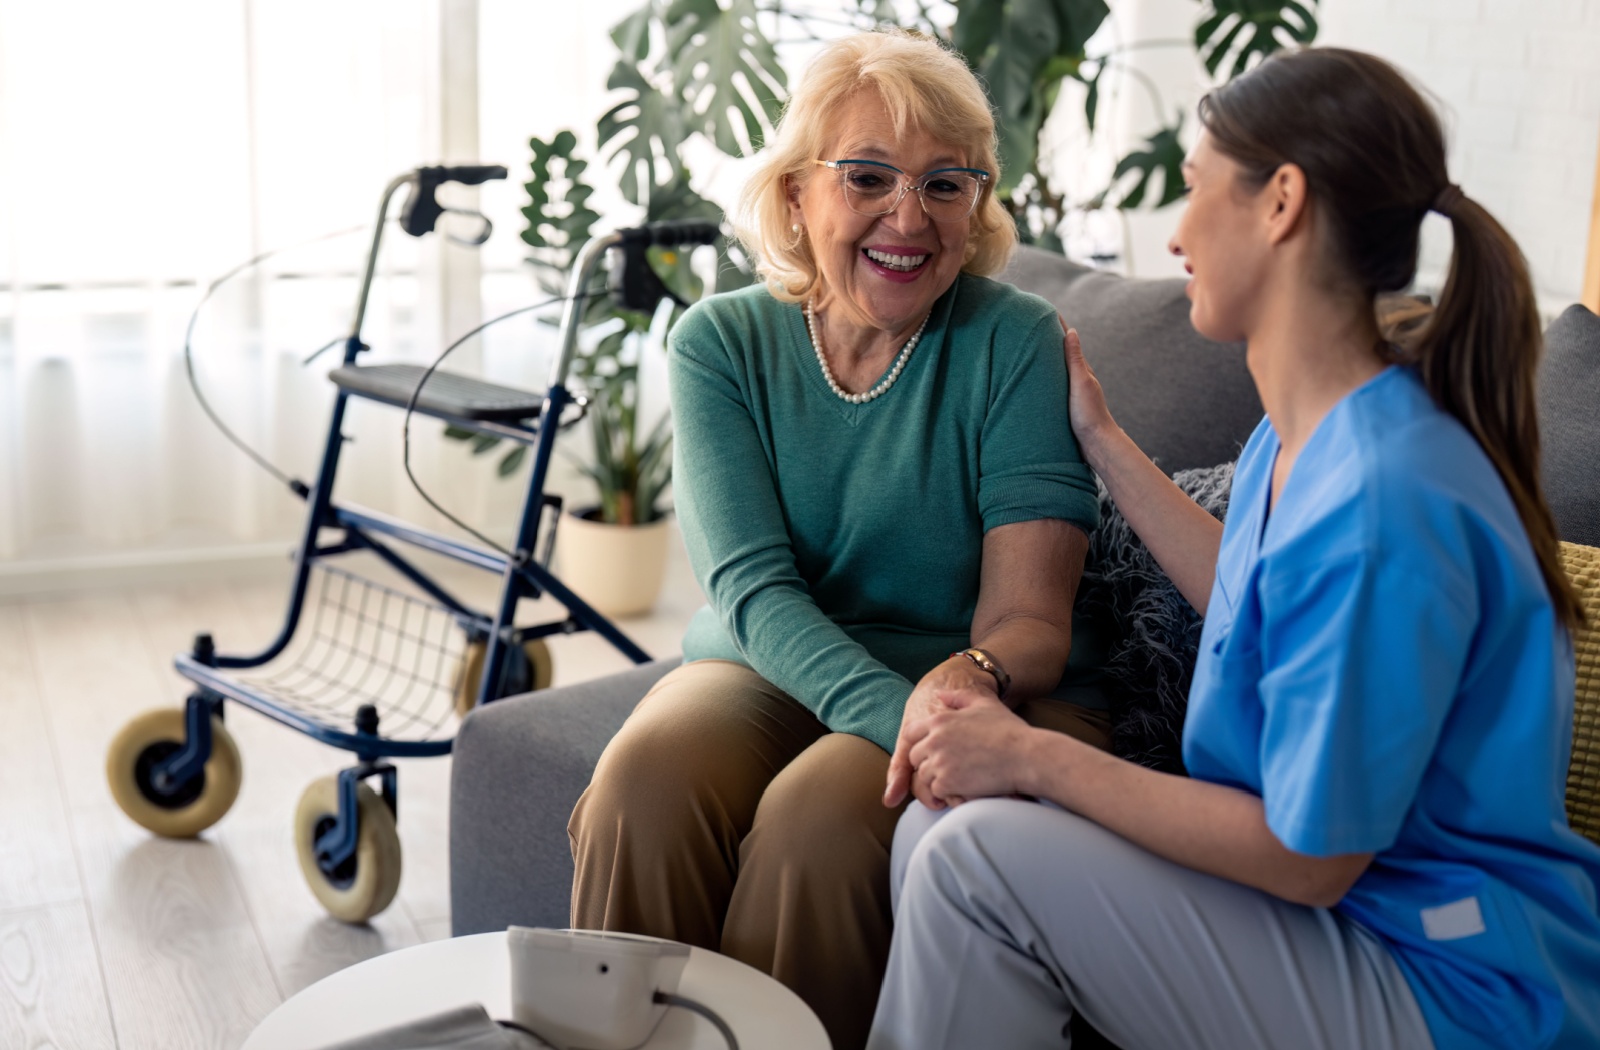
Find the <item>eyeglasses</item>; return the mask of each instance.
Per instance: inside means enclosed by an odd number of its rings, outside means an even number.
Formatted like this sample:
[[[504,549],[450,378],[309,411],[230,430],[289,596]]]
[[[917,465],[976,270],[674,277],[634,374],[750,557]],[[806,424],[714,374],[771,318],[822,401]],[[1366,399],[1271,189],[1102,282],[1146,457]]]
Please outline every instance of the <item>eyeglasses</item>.
[[[924,211],[935,222],[954,222],[964,220],[973,212],[983,187],[991,177],[989,173],[979,169],[957,167],[937,169],[913,179],[901,170],[883,162],[860,159],[820,160],[814,162],[837,171],[841,188],[848,206],[858,214],[875,217],[893,213],[909,190],[916,189]]]

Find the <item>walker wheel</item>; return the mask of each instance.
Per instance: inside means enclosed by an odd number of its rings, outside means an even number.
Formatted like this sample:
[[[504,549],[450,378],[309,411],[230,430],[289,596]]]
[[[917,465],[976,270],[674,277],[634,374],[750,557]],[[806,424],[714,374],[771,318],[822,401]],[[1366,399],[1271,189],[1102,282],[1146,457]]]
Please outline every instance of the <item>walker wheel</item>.
[[[457,684],[454,701],[457,715],[464,718],[476,705],[487,653],[487,642],[481,641],[468,642],[462,661],[462,672]],[[523,642],[522,651],[527,663],[527,690],[538,691],[549,687],[553,678],[553,658],[548,645],[542,638]]]
[[[296,809],[294,837],[301,871],[312,893],[332,917],[348,923],[363,923],[389,906],[398,891],[402,867],[401,847],[394,816],[380,796],[364,783],[357,784],[357,844],[355,854],[332,871],[325,871],[315,855],[316,839],[334,825],[338,811],[338,777],[330,776],[313,781],[302,795]]]
[[[220,718],[212,716],[212,753],[200,772],[186,782],[159,788],[154,782],[153,771],[164,759],[182,749],[186,736],[186,711],[180,707],[148,710],[130,721],[111,742],[106,759],[107,780],[114,800],[126,815],[146,829],[164,837],[192,838],[224,816],[237,798],[241,782],[242,763],[237,746]]]

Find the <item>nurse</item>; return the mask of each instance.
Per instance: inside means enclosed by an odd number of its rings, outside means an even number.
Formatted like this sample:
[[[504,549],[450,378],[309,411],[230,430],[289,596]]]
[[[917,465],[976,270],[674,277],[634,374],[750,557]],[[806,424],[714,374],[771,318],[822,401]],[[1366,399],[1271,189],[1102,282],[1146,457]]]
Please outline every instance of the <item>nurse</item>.
[[[1600,1046],[1600,850],[1568,828],[1562,803],[1573,713],[1574,664],[1569,632],[1580,616],[1540,487],[1533,386],[1540,328],[1525,262],[1504,229],[1448,179],[1440,121],[1393,67],[1356,51],[1312,49],[1275,57],[1201,101],[1202,133],[1183,168],[1190,199],[1171,248],[1188,263],[1193,325],[1213,340],[1243,340],[1267,415],[1240,455],[1225,529],[1188,500],[1115,424],[1072,332],[1067,335],[1072,422],[1083,451],[1133,528],[1205,621],[1183,742],[1189,779],[1134,766],[1065,736],[1033,730],[998,702],[975,701],[908,726],[909,754],[891,766],[886,803],[916,795],[895,836],[896,934],[870,1047],[1063,1047],[1075,1011],[1125,1050],[1180,1047],[1569,1048]],[[1406,287],[1415,275],[1420,223],[1430,209],[1450,220],[1455,250],[1436,310],[1396,326],[1377,317],[1377,296]]]

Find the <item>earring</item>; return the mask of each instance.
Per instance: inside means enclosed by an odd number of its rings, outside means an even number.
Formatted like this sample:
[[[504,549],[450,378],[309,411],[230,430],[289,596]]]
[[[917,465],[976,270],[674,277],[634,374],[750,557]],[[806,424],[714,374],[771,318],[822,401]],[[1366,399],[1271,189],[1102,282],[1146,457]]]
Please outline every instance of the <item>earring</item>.
[[[791,225],[791,231],[794,235],[790,247],[792,249],[798,248],[804,239],[803,233],[804,229],[803,225],[797,223]]]

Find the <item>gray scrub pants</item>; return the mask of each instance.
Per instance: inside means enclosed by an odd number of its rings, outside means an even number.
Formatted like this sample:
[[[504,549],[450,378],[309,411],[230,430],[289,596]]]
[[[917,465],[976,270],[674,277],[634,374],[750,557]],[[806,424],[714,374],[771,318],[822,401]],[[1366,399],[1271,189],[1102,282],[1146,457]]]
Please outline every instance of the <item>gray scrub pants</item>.
[[[896,934],[867,1050],[1068,1047],[1067,1023],[1076,1010],[1123,1050],[1292,1048],[1296,1050],[1427,1050],[1434,1045],[1408,982],[1384,946],[1368,930],[1330,910],[1302,906],[1162,860],[1094,823],[1044,803],[986,798],[938,814],[913,802],[897,827],[891,865]]]

